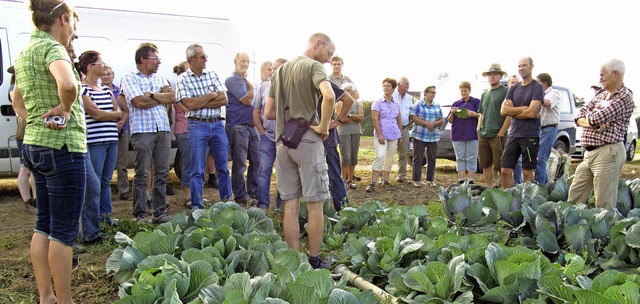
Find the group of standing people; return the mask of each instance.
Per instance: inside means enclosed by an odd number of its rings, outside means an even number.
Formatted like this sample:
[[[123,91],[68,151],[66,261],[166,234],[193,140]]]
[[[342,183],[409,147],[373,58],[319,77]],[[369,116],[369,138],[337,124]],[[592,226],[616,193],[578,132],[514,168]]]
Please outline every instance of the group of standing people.
[[[152,43],[142,43],[135,52],[136,70],[123,76],[121,88],[116,94],[100,54],[94,51],[83,52],[75,68],[66,49],[74,38],[78,14],[65,2],[32,0],[31,6],[35,28],[30,42],[16,60],[13,102],[17,114],[26,120],[23,148],[24,164],[34,175],[37,198],[37,219],[30,251],[41,303],[71,303],[72,247],[79,233],[79,220],[91,207],[108,223],[110,212],[110,182],[118,157],[118,140],[125,128],[130,130],[136,156],[133,192],[133,212],[138,220],[146,220],[146,178],[150,166],[153,174],[152,204],[153,223],[164,223],[172,218],[166,214],[166,192],[170,148],[169,105],[178,104],[186,119],[186,139],[191,161],[188,186],[192,208],[203,208],[202,186],[207,152],[211,154],[215,163],[220,198],[247,204],[257,202],[269,206],[267,181],[275,160],[278,193],[284,204],[284,235],[289,247],[300,249],[298,216],[301,199],[305,201],[308,215],[309,261],[313,268],[329,266],[318,256],[324,228],[323,201],[333,198],[336,205],[346,203],[345,183],[350,188],[354,180],[360,129],[354,125],[363,120],[362,105],[355,101],[357,91],[350,80],[338,86],[321,66],[334,58],[335,46],[327,34],[317,33],[309,37],[304,54],[275,69],[271,66],[273,77],[267,77],[257,90],[245,77],[250,60],[248,54],[238,53],[234,59],[235,71],[223,83],[215,72],[206,68],[207,55],[202,45],[192,44],[185,50],[188,68],[179,75],[174,89],[157,71],[161,61],[158,48]],[[505,126],[509,125],[508,140],[500,161],[501,185],[505,189],[513,184],[513,169],[521,156],[525,180],[532,182],[541,147],[540,107],[552,107],[550,78],[539,76],[541,83],[531,78],[532,60],[524,57],[517,66],[523,80],[506,91],[495,82],[505,75],[496,64],[486,73],[492,88],[480,100],[470,97],[470,85],[464,82],[460,87],[462,99],[456,102],[446,119],[453,125],[453,138],[461,178],[473,179],[474,164],[473,151],[478,149],[478,132],[493,150],[505,134]],[[587,154],[578,169],[568,197],[575,202],[584,202],[593,186],[596,190],[596,204],[610,209],[616,204],[609,193],[624,160],[624,148],[620,145],[633,108],[632,93],[623,85],[624,63],[614,60],[603,65],[600,75],[604,88],[579,114],[575,123],[586,128],[583,138]],[[414,140],[413,181],[419,183],[424,150],[428,159],[427,182],[434,186],[435,151],[438,140],[438,131],[445,119],[439,106],[433,102],[436,91],[434,85],[424,89],[425,98],[414,105],[409,100],[407,78],[401,78],[400,83],[389,77],[382,82],[383,96],[372,105],[376,154],[370,192],[380,177],[388,187],[392,159],[396,151],[407,148],[411,122]],[[306,120],[308,128],[296,145],[285,145],[279,138],[292,120]],[[487,160],[480,153],[480,163],[493,171],[497,157],[492,154]],[[406,180],[406,166],[401,163],[398,182]],[[233,162],[230,177],[227,160],[230,154]],[[495,122],[491,115],[505,117],[502,123]],[[228,106],[226,118],[221,115],[221,106]],[[338,162],[337,145],[342,151],[342,163]],[[249,160],[247,180],[243,177]],[[608,170],[612,164],[617,171]]]

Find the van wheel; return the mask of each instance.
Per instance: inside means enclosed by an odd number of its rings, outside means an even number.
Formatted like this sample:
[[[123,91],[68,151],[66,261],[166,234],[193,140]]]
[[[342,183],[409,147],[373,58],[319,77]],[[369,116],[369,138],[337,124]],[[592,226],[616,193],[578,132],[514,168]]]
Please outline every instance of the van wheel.
[[[627,161],[631,161],[634,159],[635,155],[636,146],[636,142],[635,140],[631,142],[627,151],[626,159]]]
[[[556,150],[560,151],[560,150],[566,153],[570,152],[565,142],[561,140],[556,140],[553,146]]]

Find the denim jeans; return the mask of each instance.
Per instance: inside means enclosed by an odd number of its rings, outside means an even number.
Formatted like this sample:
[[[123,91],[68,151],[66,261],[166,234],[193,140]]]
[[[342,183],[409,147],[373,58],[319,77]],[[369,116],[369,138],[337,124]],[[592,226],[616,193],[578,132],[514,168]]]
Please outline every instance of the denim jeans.
[[[202,191],[203,185],[203,177],[206,158],[206,151],[209,150],[215,162],[216,174],[218,178],[218,188],[220,200],[224,201],[230,199],[232,194],[228,166],[228,152],[229,146],[227,136],[222,121],[209,123],[204,121],[188,120],[188,139],[191,156],[191,172],[190,187],[192,208],[204,208]]]
[[[341,175],[341,171],[340,156],[338,153],[337,147],[325,147],[325,154],[326,162],[328,166],[329,190],[331,195],[335,210],[340,211],[343,205],[348,205],[348,200],[345,185]]]
[[[24,144],[24,158],[26,166],[33,173],[36,185],[37,201],[37,219],[34,231],[48,236],[50,240],[55,240],[69,246],[73,245],[78,235],[80,217],[84,199],[86,180],[86,153],[69,152],[65,144],[60,150],[47,147]]]
[[[270,187],[272,174],[276,156],[276,143],[270,140],[265,134],[260,137],[260,171],[258,177],[258,207],[264,207],[268,208],[270,205]]]
[[[181,184],[183,188],[190,187],[191,169],[191,158],[188,137],[187,133],[181,133],[179,134],[175,134],[177,145],[178,152],[180,153],[181,169]]]
[[[170,132],[163,131],[152,133],[136,133],[132,135],[132,139],[136,156],[133,196],[133,214],[137,217],[146,217],[147,213],[146,208],[147,195],[146,194],[146,178],[149,167],[153,161],[152,206],[152,212],[154,217],[158,217],[166,213],[166,192],[170,152],[171,147]]]
[[[535,172],[535,180],[537,184],[541,185],[545,185],[549,182],[547,174],[547,162],[550,155],[551,149],[555,141],[558,131],[557,126],[551,126],[540,129],[540,135],[539,144],[537,160],[537,166]]]
[[[100,179],[100,214],[109,216],[112,211],[111,188],[111,183],[117,160],[118,145],[117,141],[112,143],[88,144],[89,155],[95,174]]]
[[[86,186],[82,211],[82,218],[81,222],[82,232],[82,238],[83,242],[86,242],[94,240],[100,236],[100,201],[101,197],[100,182],[95,172],[91,162],[90,151],[89,151],[85,159],[86,171]]]
[[[242,200],[248,197],[258,197],[258,183],[257,178],[260,167],[259,144],[259,137],[255,128],[244,125],[235,125],[233,126],[226,126],[226,132],[229,140],[229,144],[232,160],[232,187],[234,196],[236,200]],[[247,170],[246,162],[248,158],[249,164],[246,183],[244,175]]]
[[[452,141],[456,158],[457,171],[467,171],[475,173],[477,169],[478,145],[478,140],[471,140],[469,141]]]

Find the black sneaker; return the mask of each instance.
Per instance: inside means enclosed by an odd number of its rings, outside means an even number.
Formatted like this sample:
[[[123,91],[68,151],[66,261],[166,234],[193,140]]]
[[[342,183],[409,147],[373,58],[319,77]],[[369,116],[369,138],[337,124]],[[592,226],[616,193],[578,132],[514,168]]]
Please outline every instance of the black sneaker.
[[[214,174],[210,174],[209,176],[208,185],[209,187],[214,188],[218,188],[218,183],[217,176]]]
[[[376,184],[372,183],[368,185],[365,191],[367,192],[371,192],[375,190],[375,185]]]
[[[130,192],[127,192],[119,194],[119,199],[122,200],[129,200],[133,197],[132,196]]]
[[[172,187],[167,186],[166,189],[165,193],[170,196],[175,195],[175,193]]]
[[[313,261],[313,259],[311,258],[309,258],[309,262],[313,269],[330,269],[332,263],[330,259],[323,259],[319,257],[318,256],[317,261]]]
[[[153,222],[155,224],[160,224],[169,222],[172,220],[171,216],[170,216],[166,214],[163,214],[157,217],[154,217]]]
[[[356,181],[361,181],[361,177],[355,176],[354,174],[353,179]]]
[[[34,199],[29,199],[26,201],[24,201],[25,208],[30,212],[33,213],[37,213],[37,207],[36,200]]]
[[[248,196],[244,197],[246,198],[240,199],[235,199],[235,202],[240,205],[246,208],[250,208],[256,206],[258,203],[259,202],[255,199]]]

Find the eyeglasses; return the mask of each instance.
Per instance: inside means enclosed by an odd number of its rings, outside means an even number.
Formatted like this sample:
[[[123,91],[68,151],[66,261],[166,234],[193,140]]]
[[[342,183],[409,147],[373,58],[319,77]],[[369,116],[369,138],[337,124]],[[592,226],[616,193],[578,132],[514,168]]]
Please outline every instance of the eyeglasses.
[[[49,15],[52,15],[54,11],[66,3],[63,1],[57,5],[50,11]]]
[[[206,59],[204,60],[208,59],[208,55],[203,55],[199,56],[195,56],[194,58],[199,59]]]
[[[159,57],[149,57],[146,59],[150,60],[154,60],[161,61],[161,58]]]
[[[436,92],[434,91],[428,91],[424,93],[429,93],[436,94]]]
[[[329,57],[332,57],[334,53],[328,49],[328,46],[327,48],[326,43],[321,41],[321,42],[323,46],[327,51],[329,55]]]

